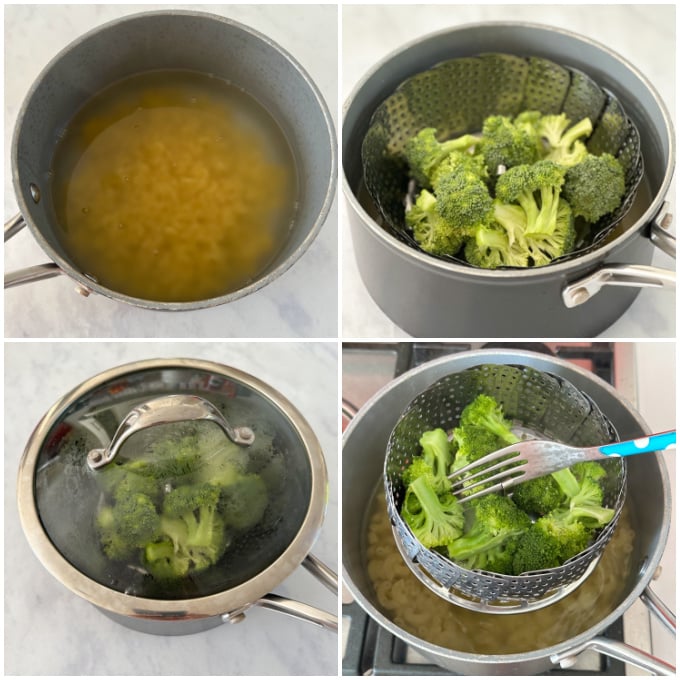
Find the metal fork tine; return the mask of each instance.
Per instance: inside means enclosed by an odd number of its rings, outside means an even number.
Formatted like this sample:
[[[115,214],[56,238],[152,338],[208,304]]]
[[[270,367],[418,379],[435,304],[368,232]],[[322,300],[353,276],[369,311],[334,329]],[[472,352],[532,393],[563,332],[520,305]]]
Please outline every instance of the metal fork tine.
[[[502,470],[507,468],[508,472],[519,467],[520,465],[524,464],[528,461],[519,458],[519,454],[516,454],[487,467],[482,465],[484,468],[470,475],[465,475],[465,477],[459,480],[452,482],[452,489],[458,486],[462,485],[479,478],[485,478],[488,474],[497,470]],[[475,462],[475,466],[471,469],[476,469],[478,462],[484,460],[483,458]]]
[[[518,456],[517,449],[518,443],[504,448],[489,454],[463,467],[448,475],[449,480],[450,480],[461,475],[467,475],[468,472],[475,470],[480,466],[493,462],[501,458],[507,457],[509,454],[514,453]]]
[[[478,481],[470,485],[452,492],[460,501],[467,500],[496,491],[506,489],[520,482],[526,473],[521,465],[498,473],[490,477]],[[481,489],[478,491],[468,495],[468,492],[491,482],[498,482],[490,487]]]

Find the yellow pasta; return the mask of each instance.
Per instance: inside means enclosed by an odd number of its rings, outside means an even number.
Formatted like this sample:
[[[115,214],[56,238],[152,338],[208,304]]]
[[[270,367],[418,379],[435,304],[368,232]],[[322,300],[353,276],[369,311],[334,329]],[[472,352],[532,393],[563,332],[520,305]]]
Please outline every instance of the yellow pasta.
[[[63,247],[80,269],[113,290],[144,299],[179,302],[212,298],[238,289],[258,275],[282,248],[293,218],[297,196],[296,174],[292,154],[280,129],[266,111],[248,95],[218,79],[193,73],[158,71],[128,78],[99,93],[74,117],[56,151],[52,167],[54,204]]]
[[[411,572],[402,559],[395,544],[381,487],[371,507],[365,549],[368,574],[383,613],[400,627],[422,639],[441,646],[463,652],[483,654],[510,654],[545,648],[577,635],[594,625],[615,608],[625,595],[627,579],[632,568],[632,554],[634,535],[627,506],[623,510],[614,534],[597,567],[587,581],[568,597],[550,606],[532,613],[511,615],[480,614],[450,604],[427,589]]]

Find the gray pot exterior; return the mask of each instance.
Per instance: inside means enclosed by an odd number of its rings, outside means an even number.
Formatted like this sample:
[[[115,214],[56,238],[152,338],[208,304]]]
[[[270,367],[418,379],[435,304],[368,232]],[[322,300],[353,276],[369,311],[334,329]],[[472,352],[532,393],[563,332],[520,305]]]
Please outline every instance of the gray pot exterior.
[[[336,185],[336,137],[329,111],[317,87],[295,59],[267,37],[250,28],[221,16],[180,10],[164,10],[127,16],[103,25],[80,37],[55,56],[34,82],[23,104],[17,120],[11,152],[14,187],[21,212],[35,238],[47,254],[70,276],[87,288],[106,296],[142,307],[167,310],[186,310],[212,306],[234,300],[256,290],[282,274],[305,252],[318,233],[330,208]],[[54,148],[65,126],[89,98],[114,82],[139,72],[162,69],[190,70],[216,76],[244,90],[266,108],[282,128],[293,152],[298,173],[299,193],[296,216],[287,240],[279,254],[252,283],[233,293],[208,300],[184,303],[164,303],[133,298],[105,288],[84,275],[61,246],[54,230],[55,218],[49,187],[49,174]],[[40,190],[40,201],[36,204],[31,195],[31,184]]]
[[[513,350],[483,350],[461,353],[434,361],[406,373],[386,386],[362,408],[346,430],[343,441],[343,495],[342,534],[343,580],[358,604],[380,625],[436,664],[451,671],[469,675],[498,675],[537,674],[555,667],[550,658],[552,654],[569,651],[593,638],[622,616],[649,583],[663,553],[668,534],[671,512],[670,485],[662,455],[652,457],[634,456],[628,460],[628,502],[631,506],[636,537],[634,561],[624,595],[611,613],[590,629],[550,648],[509,655],[477,655],[437,646],[422,640],[401,628],[383,613],[375,595],[364,561],[362,543],[365,515],[377,486],[381,484],[386,446],[391,432],[400,415],[413,398],[439,379],[451,373],[486,363],[526,365],[565,378],[591,398],[611,421],[621,439],[635,438],[649,431],[641,416],[608,385],[587,371],[565,361],[535,353]]]
[[[557,29],[520,23],[487,23],[460,27],[438,33],[413,43],[387,57],[359,84],[346,105],[343,133],[344,185],[355,255],[363,281],[374,300],[392,320],[411,335],[423,337],[587,337],[597,335],[619,318],[634,301],[640,289],[608,286],[583,305],[568,310],[561,298],[562,288],[608,263],[650,265],[655,248],[648,239],[649,225],[659,211],[672,177],[675,156],[672,125],[665,107],[650,84],[630,65],[601,45]],[[572,261],[527,272],[484,272],[430,258],[396,241],[370,218],[355,197],[362,177],[360,146],[374,110],[405,79],[446,59],[477,54],[487,51],[541,56],[584,71],[617,96],[639,129],[645,166],[645,178],[652,198],[633,225],[607,246]]]

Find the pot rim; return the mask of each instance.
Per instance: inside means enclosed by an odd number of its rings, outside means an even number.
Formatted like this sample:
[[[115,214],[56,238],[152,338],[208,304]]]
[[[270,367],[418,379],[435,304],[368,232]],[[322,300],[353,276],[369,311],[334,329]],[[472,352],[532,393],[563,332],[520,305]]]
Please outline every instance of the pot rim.
[[[87,290],[97,293],[105,297],[142,308],[164,311],[188,311],[212,307],[232,302],[256,291],[270,283],[287,271],[309,248],[319,233],[329,213],[334,197],[337,184],[337,138],[332,118],[323,96],[312,78],[298,61],[285,49],[266,35],[242,23],[221,15],[200,11],[173,9],[163,9],[133,13],[101,24],[78,36],[56,54],[45,66],[33,82],[24,98],[15,123],[11,147],[12,180],[19,211],[40,247],[61,270]],[[18,169],[18,140],[26,109],[41,81],[63,57],[77,45],[101,32],[127,22],[153,16],[190,16],[213,20],[237,28],[281,55],[299,74],[316,101],[325,124],[331,151],[328,182],[322,205],[307,235],[294,251],[280,264],[266,275],[239,289],[220,296],[188,302],[163,302],[129,296],[106,287],[84,274],[53,248],[30,217],[30,204],[23,198]]]
[[[37,424],[27,443],[19,465],[17,485],[17,502],[23,531],[32,549],[45,568],[67,588],[100,608],[125,616],[162,620],[194,619],[226,614],[252,605],[278,585],[300,565],[315,542],[323,522],[327,500],[327,472],[321,445],[309,424],[293,404],[279,392],[257,378],[238,369],[214,362],[188,358],[139,360],[106,370],[86,380],[61,397],[45,414]],[[255,391],[283,413],[305,446],[310,467],[311,487],[307,511],[298,531],[284,552],[258,574],[238,586],[211,595],[177,600],[152,599],[128,595],[105,586],[86,576],[66,559],[51,541],[42,525],[35,503],[34,482],[37,459],[46,436],[53,425],[73,401],[85,395],[103,383],[137,372],[164,368],[204,370],[234,379]]]
[[[573,637],[546,648],[519,653],[486,655],[462,652],[430,643],[415,636],[398,626],[375,607],[351,579],[343,561],[342,576],[345,584],[355,600],[369,616],[395,636],[428,655],[465,662],[510,665],[547,657],[580,647],[619,618],[643,592],[653,577],[654,571],[664,552],[669,532],[671,508],[669,475],[663,458],[659,453],[655,453],[664,492],[663,520],[656,549],[653,554],[649,555],[636,583],[615,609],[593,626]],[[377,402],[399,385],[434,366],[447,364],[460,357],[456,363],[464,363],[460,370],[485,363],[499,363],[531,365],[523,363],[539,360],[561,367],[593,382],[626,409],[639,425],[643,432],[648,432],[649,428],[642,417],[627,399],[621,395],[609,384],[588,370],[565,360],[555,357],[525,350],[497,349],[472,350],[441,357],[409,370],[380,389],[359,411],[349,424],[343,435],[343,447],[362,418],[368,414]]]
[[[674,129],[668,109],[654,86],[637,68],[621,55],[599,42],[568,30],[544,24],[520,21],[487,21],[470,23],[430,33],[408,42],[389,53],[372,67],[354,86],[343,106],[343,127],[349,111],[369,80],[390,61],[420,44],[442,36],[486,27],[507,28],[527,28],[557,33],[597,48],[624,65],[648,90],[658,107],[663,117],[669,149],[663,180],[659,189],[647,209],[634,224],[610,242],[590,252],[567,261],[535,268],[504,270],[489,270],[462,265],[430,256],[399,241],[378,225],[359,202],[350,185],[343,167],[342,185],[345,199],[375,237],[401,257],[414,260],[420,267],[438,269],[442,274],[455,275],[467,275],[490,283],[497,281],[505,286],[515,280],[524,282],[525,278],[552,279],[554,275],[564,275],[581,266],[596,266],[606,256],[621,249],[626,242],[652,221],[661,208],[673,177],[675,160],[675,140]]]

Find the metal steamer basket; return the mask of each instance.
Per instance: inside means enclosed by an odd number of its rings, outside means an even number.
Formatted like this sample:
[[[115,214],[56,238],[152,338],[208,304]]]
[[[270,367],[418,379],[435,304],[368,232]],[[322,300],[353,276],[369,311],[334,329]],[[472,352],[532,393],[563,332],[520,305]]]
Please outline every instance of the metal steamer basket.
[[[338,616],[270,592],[301,564],[336,595],[337,575],[310,553],[324,519],[327,491],[327,474],[321,446],[305,419],[284,396],[251,375],[227,366],[194,359],[161,359],[134,362],[99,374],[69,392],[45,414],[28,441],[19,467],[17,500],[22,527],[32,549],[48,571],[68,588],[94,605],[112,619],[135,630],[152,634],[179,635],[198,632],[226,623],[242,622],[250,608],[258,606],[285,613],[335,632]],[[213,420],[223,417],[241,427],[236,432],[254,431],[254,446],[263,427],[272,435],[271,456],[278,456],[276,482],[268,494],[271,519],[239,538],[215,565],[183,581],[171,592],[134,565],[115,566],[99,549],[93,519],[101,497],[98,466],[102,456],[88,459],[88,452],[105,452],[111,441],[122,445],[120,424],[132,437],[152,436],[156,429],[176,424],[140,424],[150,403],[167,401],[169,394],[172,401],[205,400],[215,408]],[[79,502],[71,502],[77,493]]]
[[[622,459],[604,462],[607,468],[604,505],[615,509],[614,517],[588,548],[558,568],[514,576],[463,568],[437,551],[423,548],[400,515],[405,489],[400,476],[420,450],[419,439],[424,431],[438,427],[449,431],[457,426],[463,409],[480,394],[492,396],[502,405],[506,416],[513,421],[523,435],[558,441],[577,446],[588,446],[615,441],[617,437],[613,426],[589,398],[565,379],[524,366],[500,365],[483,365],[444,377],[415,398],[404,411],[390,436],[385,463],[385,490],[389,515],[398,547],[408,566],[419,579],[436,594],[453,603],[475,611],[506,614],[530,611],[547,606],[569,594],[589,576],[613,533],[625,499],[626,467]]]
[[[405,81],[376,109],[362,145],[362,157],[366,187],[381,212],[386,228],[399,239],[420,250],[404,220],[404,200],[409,180],[403,152],[407,141],[424,127],[434,127],[444,139],[481,131],[484,119],[491,115],[515,116],[523,110],[539,110],[545,115],[563,113],[573,122],[589,117],[595,128],[587,141],[588,152],[598,155],[608,153],[618,158],[625,172],[626,191],[621,205],[610,215],[603,216],[595,225],[579,234],[575,250],[554,261],[564,261],[586,253],[601,244],[631,208],[643,173],[639,134],[616,97],[602,88],[586,74],[543,58],[533,57],[527,58],[506,54],[482,54],[478,56],[448,60]],[[455,256],[442,256],[446,260],[466,264],[465,260]]]
[[[386,450],[394,425],[411,402],[421,393],[446,376],[489,364],[529,367],[565,380],[587,395],[612,424],[621,440],[649,434],[649,428],[639,414],[616,390],[590,372],[567,361],[527,351],[490,349],[456,353],[425,364],[407,372],[387,385],[365,404],[346,429],[343,440],[343,500],[342,533],[343,581],[355,600],[380,626],[437,665],[458,674],[473,675],[517,675],[538,674],[557,667],[568,667],[581,652],[591,649],[642,667],[655,674],[674,674],[671,666],[627,644],[608,639],[603,633],[613,624],[641,597],[647,602],[659,600],[648,589],[665,548],[671,519],[671,501],[668,474],[661,454],[633,457],[627,463],[626,506],[631,512],[636,537],[632,555],[632,565],[618,598],[590,623],[553,644],[528,651],[482,654],[460,650],[454,642],[446,647],[432,643],[408,630],[383,609],[373,587],[366,564],[364,541],[367,509],[371,506],[377,483],[383,478]],[[524,617],[534,617],[531,613],[516,615],[519,626]],[[538,613],[545,615],[552,610],[548,607]]]
[[[408,44],[379,62],[356,87],[346,103],[343,125],[344,188],[355,256],[361,278],[370,294],[389,318],[411,335],[422,337],[546,337],[591,337],[600,334],[626,311],[643,287],[674,289],[676,273],[650,266],[656,246],[675,257],[675,238],[668,232],[672,219],[664,201],[675,167],[675,145],[673,128],[667,109],[652,85],[632,64],[603,45],[561,29],[524,23],[490,22],[444,30]],[[404,140],[379,127],[391,106],[404,115],[397,119],[401,132],[421,123],[424,109],[432,113],[430,96],[407,99],[408,83],[417,83],[420,91],[441,77],[436,66],[474,60],[485,54],[498,54],[535,63],[555,64],[569,75],[570,83],[560,104],[551,104],[552,110],[565,108],[577,116],[598,100],[597,121],[602,122],[608,107],[621,107],[639,134],[644,174],[631,208],[619,225],[574,256],[541,268],[484,270],[450,259],[437,258],[416,249],[398,226],[404,210],[396,205],[397,194],[405,194],[400,179],[397,187],[389,155],[370,166],[365,185],[362,148],[383,147],[387,139],[397,139],[388,152],[393,153]],[[382,187],[379,210],[368,193],[375,190],[376,172],[387,168],[388,188]],[[516,106],[516,102],[504,92],[502,107]],[[443,113],[435,108],[434,122],[445,121]],[[378,124],[373,139],[366,137],[373,122]],[[490,103],[476,100],[477,114]],[[442,134],[455,133],[449,122]],[[567,100],[573,86],[572,106]],[[531,98],[538,102],[540,92]]]

